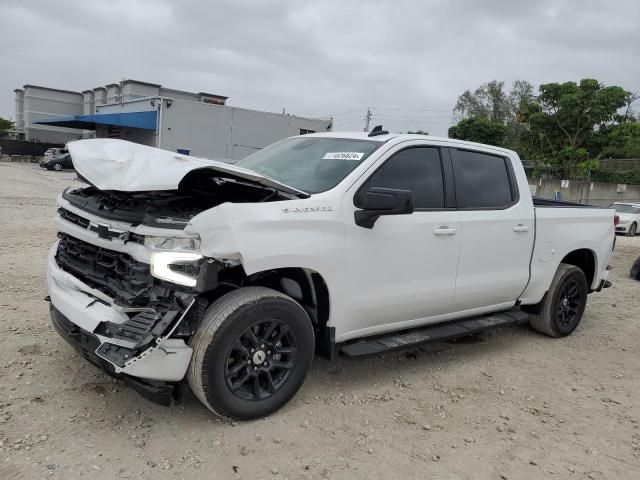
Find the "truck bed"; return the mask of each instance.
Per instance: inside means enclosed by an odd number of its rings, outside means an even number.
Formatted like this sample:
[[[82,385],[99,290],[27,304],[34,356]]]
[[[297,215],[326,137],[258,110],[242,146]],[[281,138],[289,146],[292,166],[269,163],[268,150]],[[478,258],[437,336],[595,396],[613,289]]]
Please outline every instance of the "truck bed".
[[[585,208],[603,208],[592,205],[572,202],[567,201],[555,200],[533,196],[533,201],[534,207],[561,208],[574,208],[578,207]]]
[[[523,296],[524,304],[527,297],[538,299],[545,293],[551,282],[558,265],[567,254],[578,250],[585,255],[593,255],[596,260],[595,272],[589,272],[590,288],[595,290],[610,260],[614,239],[614,211],[611,209],[575,203],[534,198],[535,216],[535,242],[531,262],[530,282]]]

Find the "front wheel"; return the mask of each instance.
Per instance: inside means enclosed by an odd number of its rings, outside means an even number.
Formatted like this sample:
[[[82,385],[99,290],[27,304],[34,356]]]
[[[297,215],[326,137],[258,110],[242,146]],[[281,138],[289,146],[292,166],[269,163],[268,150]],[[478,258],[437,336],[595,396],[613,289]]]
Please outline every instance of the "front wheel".
[[[540,307],[539,313],[530,316],[530,323],[535,330],[553,337],[566,336],[573,332],[580,322],[586,306],[588,288],[586,278],[583,271],[579,268],[572,265],[561,263],[553,279],[550,287]]]
[[[263,417],[277,410],[289,401],[301,386],[305,379],[314,355],[314,335],[311,321],[305,310],[293,299],[277,291],[261,287],[246,287],[231,292],[221,297],[208,308],[200,325],[190,341],[193,353],[187,376],[191,388],[197,398],[214,413],[224,417],[247,419]]]
[[[636,235],[637,229],[637,224],[634,222],[629,228],[629,229],[627,232],[627,236],[629,237],[633,237]]]

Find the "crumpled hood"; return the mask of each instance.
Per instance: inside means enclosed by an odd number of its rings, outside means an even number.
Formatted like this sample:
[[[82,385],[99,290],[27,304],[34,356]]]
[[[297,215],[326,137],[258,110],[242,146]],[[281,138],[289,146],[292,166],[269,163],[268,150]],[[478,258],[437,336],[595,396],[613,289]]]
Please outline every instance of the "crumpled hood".
[[[251,182],[292,194],[308,194],[248,169],[218,161],[184,155],[119,139],[89,139],[69,142],[67,147],[71,155],[74,167],[80,176],[99,189],[131,192],[167,190],[175,190],[186,174],[195,169],[206,168],[225,174],[229,174]]]

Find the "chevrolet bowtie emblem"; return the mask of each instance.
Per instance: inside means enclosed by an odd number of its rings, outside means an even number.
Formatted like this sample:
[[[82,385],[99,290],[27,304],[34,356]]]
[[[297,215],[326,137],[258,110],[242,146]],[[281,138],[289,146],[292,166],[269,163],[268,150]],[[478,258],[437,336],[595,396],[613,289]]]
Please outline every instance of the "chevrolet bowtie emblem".
[[[119,229],[111,228],[111,225],[98,222],[90,222],[88,228],[90,230],[97,233],[100,238],[108,240],[115,238],[125,240],[129,237],[129,232]]]

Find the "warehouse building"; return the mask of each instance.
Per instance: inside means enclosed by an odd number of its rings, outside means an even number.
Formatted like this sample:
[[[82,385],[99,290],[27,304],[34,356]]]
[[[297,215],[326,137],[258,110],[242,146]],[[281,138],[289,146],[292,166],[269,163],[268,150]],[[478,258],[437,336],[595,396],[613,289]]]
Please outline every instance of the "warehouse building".
[[[295,135],[332,130],[332,120],[299,117],[283,113],[273,113],[234,107],[226,105],[227,97],[203,92],[194,93],[165,88],[160,85],[132,80],[125,81],[78,92],[28,85],[16,90],[16,131],[19,138],[31,141],[62,143],[83,138],[118,138],[177,152],[210,158],[240,159],[280,139]]]

